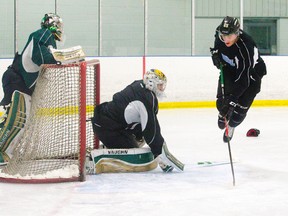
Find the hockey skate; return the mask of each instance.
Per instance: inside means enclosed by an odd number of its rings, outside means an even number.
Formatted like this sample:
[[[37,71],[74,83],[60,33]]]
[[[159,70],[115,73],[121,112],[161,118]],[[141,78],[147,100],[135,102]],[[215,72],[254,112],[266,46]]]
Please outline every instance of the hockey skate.
[[[9,108],[9,106],[5,108],[3,109],[5,109],[5,113],[1,116],[0,117],[0,130],[4,127],[6,120],[8,116],[10,106]]]
[[[232,127],[228,125],[227,128],[228,126],[228,137],[227,135],[226,128],[223,135],[223,141],[226,143],[232,139],[234,133],[235,127]]]
[[[9,156],[6,155],[5,152],[0,152],[0,166],[8,165],[7,164],[9,160]]]

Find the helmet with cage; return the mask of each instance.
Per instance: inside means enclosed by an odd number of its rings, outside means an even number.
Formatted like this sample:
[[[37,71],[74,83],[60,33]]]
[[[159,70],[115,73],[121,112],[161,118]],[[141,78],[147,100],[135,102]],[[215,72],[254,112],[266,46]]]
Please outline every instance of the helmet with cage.
[[[61,18],[57,15],[53,13],[46,13],[42,19],[41,24],[41,28],[46,28],[50,30],[53,34],[56,40],[60,41],[63,39],[61,38],[63,31],[63,23],[62,18]]]
[[[234,17],[232,17],[226,16],[221,23],[219,27],[219,33],[223,35],[227,35],[234,34],[238,35],[240,30],[240,23],[238,19]]]
[[[151,69],[145,73],[144,76],[143,80],[146,88],[155,93],[157,97],[161,97],[160,98],[164,96],[164,92],[167,84],[167,79],[164,73],[161,71],[157,69]]]

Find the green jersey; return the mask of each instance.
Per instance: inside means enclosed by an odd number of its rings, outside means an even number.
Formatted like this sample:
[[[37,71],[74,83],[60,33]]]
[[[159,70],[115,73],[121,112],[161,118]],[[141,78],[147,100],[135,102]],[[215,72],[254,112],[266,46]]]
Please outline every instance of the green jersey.
[[[26,85],[29,89],[33,87],[36,83],[38,76],[41,64],[55,64],[56,62],[49,50],[48,46],[52,46],[55,50],[57,48],[56,43],[54,36],[51,31],[45,28],[42,28],[30,34],[29,38],[25,47],[20,56],[18,64],[18,71],[23,78]]]

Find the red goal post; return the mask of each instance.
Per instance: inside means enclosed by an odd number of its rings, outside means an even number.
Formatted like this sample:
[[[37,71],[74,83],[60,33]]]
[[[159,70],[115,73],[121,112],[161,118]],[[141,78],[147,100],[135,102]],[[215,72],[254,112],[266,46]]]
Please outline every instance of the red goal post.
[[[99,141],[94,135],[90,119],[93,115],[94,107],[100,103],[100,63],[97,59],[93,60],[64,65],[42,65],[34,92],[31,101],[30,114],[23,129],[23,134],[13,150],[13,156],[7,165],[0,167],[0,182],[31,183],[48,183],[78,181],[85,181],[86,176],[85,163],[87,149],[94,149],[99,147]]]

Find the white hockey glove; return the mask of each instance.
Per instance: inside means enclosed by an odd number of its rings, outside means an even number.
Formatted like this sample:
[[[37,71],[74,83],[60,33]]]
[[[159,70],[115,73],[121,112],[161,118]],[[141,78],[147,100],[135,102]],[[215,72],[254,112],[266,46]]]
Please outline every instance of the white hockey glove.
[[[85,60],[85,54],[81,46],[76,46],[64,49],[54,49],[53,47],[49,46],[48,48],[49,50],[52,54],[54,58],[57,62],[61,62],[61,64],[65,64],[74,63],[80,62]]]

